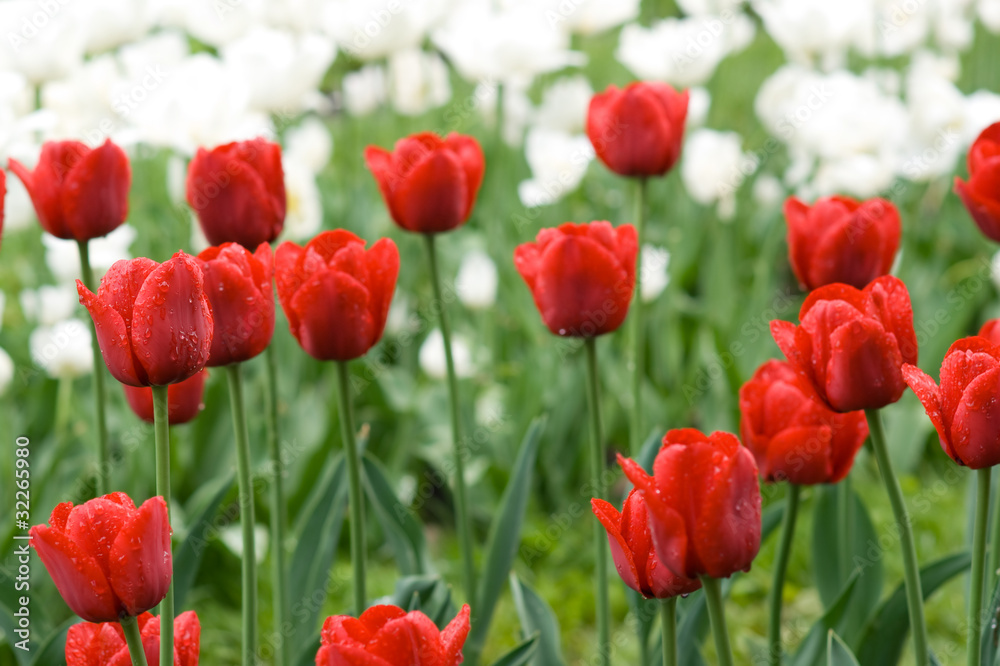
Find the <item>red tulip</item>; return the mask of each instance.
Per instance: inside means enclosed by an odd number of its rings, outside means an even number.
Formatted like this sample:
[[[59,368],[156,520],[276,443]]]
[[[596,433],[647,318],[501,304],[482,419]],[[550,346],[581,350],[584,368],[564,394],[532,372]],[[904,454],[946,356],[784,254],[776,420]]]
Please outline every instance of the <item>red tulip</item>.
[[[132,664],[123,631],[118,622],[86,623],[72,625],[67,632],[65,652],[66,666],[128,666]],[[195,611],[187,611],[174,618],[174,666],[197,666],[199,661],[200,637],[200,623]],[[160,618],[147,612],[137,617],[148,666],[159,666]]]
[[[1000,348],[985,338],[975,336],[956,341],[947,352],[940,368],[940,388],[929,376],[914,365],[906,364],[902,369],[906,382],[919,398],[938,433],[943,450],[957,463],[973,469],[992,467],[1000,462],[1000,374]]]
[[[274,241],[283,229],[286,212],[286,195],[280,145],[261,138],[230,143],[208,150],[200,147],[189,166],[186,189],[188,203],[196,213],[205,236],[213,246],[233,241],[252,251],[262,243]]]
[[[77,280],[77,287],[81,302],[91,314],[104,360],[111,374],[122,383],[132,386],[166,385],[181,382],[202,370],[208,360],[213,338],[213,315],[205,292],[202,271],[194,257],[179,252],[162,265],[146,258],[117,261],[103,277],[97,296]]]
[[[743,443],[753,454],[763,478],[770,482],[784,480],[794,484],[807,485],[839,482],[848,474],[858,451],[869,433],[864,412],[835,413],[820,401],[809,381],[789,364],[782,361],[770,360],[761,365],[750,380],[741,387],[739,397],[741,415],[740,430]]]
[[[530,289],[544,322],[553,333],[561,336],[592,337],[616,330],[626,317],[634,289],[637,249],[637,233],[632,225],[626,224],[614,229],[607,221],[585,224],[568,223],[540,231],[535,243],[526,243],[517,247],[514,257],[515,266]]]
[[[91,622],[114,622],[124,615],[137,616],[158,604],[165,597],[171,578],[170,527],[166,504],[162,497],[150,498],[137,509],[127,494],[115,492],[74,507],[70,501],[57,505],[50,516],[49,525],[37,525],[31,528],[32,544],[68,606],[80,617]]]
[[[442,630],[438,630],[433,621],[420,611],[407,612],[395,606],[379,605],[368,609],[357,619],[347,616],[330,616],[324,623],[321,634],[321,646],[316,657],[316,666],[456,666],[463,661],[462,649],[470,628],[470,607],[464,605],[458,615]]]
[[[373,146],[366,148],[364,156],[367,166],[374,176],[392,218],[399,226],[409,231],[430,234],[453,230],[466,222],[474,206],[485,168],[483,153],[477,141],[473,137],[452,133],[443,139],[434,133],[423,132],[398,140],[392,152]]]
[[[812,292],[806,299],[800,311],[801,326],[782,321],[771,321],[772,335],[790,363],[809,378],[818,394],[834,411],[841,412],[880,408],[897,401],[906,387],[900,370],[903,363],[916,363],[918,350],[909,295],[903,282],[892,276],[881,276],[861,290],[842,284],[827,285]]]
[[[963,201],[973,219],[984,235],[995,241],[1000,242],[1000,121],[985,129],[974,142],[969,151],[967,158],[969,181],[955,180],[955,189]]]
[[[612,171],[620,175],[644,178],[663,175],[672,168],[680,156],[690,93],[686,91],[679,93],[667,84],[656,82],[633,82],[622,90],[611,84],[604,92],[594,95],[589,104],[586,126],[586,131],[598,157]]]
[[[748,570],[760,547],[761,533],[761,501],[757,467],[749,450],[741,446],[737,438],[729,433],[717,432],[708,437],[693,428],[668,431],[654,463],[654,473],[650,477],[636,461],[619,456],[619,464],[646,501],[656,555],[675,575],[691,578],[706,575],[715,578],[728,577],[737,571]]]
[[[272,289],[273,269],[273,258],[270,246],[263,242],[253,254],[237,243],[227,243],[220,246],[210,247],[197,256],[205,278],[205,289],[211,304],[214,321],[214,330],[208,366],[215,367],[244,361],[259,355],[271,342],[275,320],[275,307]]]
[[[609,503],[596,497],[591,500],[592,510],[606,530],[615,566],[623,581],[631,588],[647,598],[665,599],[693,592],[701,587],[701,580],[678,577],[662,564],[655,554],[651,532],[648,524],[646,503],[639,491],[632,489],[625,501],[621,514]]]
[[[979,332],[978,335],[987,339],[994,345],[1000,345],[1000,319],[992,319],[984,323]]]
[[[94,150],[77,141],[50,141],[43,144],[40,158],[34,170],[30,171],[16,159],[9,159],[8,166],[22,181],[32,201],[41,226],[49,233],[59,238],[76,240],[81,242],[108,234],[124,222],[128,212],[128,194],[131,182],[131,171],[128,158],[121,148],[109,140]]]
[[[168,424],[173,425],[180,425],[193,420],[204,407],[202,401],[204,389],[204,383],[208,374],[208,370],[202,370],[191,377],[181,382],[173,384],[168,387]],[[141,419],[149,423],[154,423],[152,392],[151,387],[135,387],[122,384],[127,402],[134,413]]]
[[[819,199],[811,208],[794,196],[785,201],[784,212],[788,228],[789,257],[793,270],[801,285],[809,291],[831,283],[844,283],[860,289],[879,276],[887,274],[891,269],[900,240],[901,224],[898,211],[892,203],[884,199],[872,199],[862,202],[845,197],[836,196]]]
[[[367,251],[363,240],[345,230],[321,232],[303,248],[292,242],[284,242],[276,252],[276,282],[280,302],[289,321],[290,329],[305,351],[319,360],[349,360],[362,356],[381,339],[399,271],[399,253],[392,239],[380,239]]]

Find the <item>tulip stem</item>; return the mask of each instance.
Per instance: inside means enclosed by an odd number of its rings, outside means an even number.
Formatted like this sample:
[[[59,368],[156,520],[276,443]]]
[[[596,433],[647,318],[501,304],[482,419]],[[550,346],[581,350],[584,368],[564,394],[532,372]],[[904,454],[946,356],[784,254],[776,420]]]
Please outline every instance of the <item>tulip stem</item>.
[[[425,234],[429,262],[435,300],[440,316],[440,325],[445,353],[454,449],[454,490],[457,528],[462,556],[465,588],[466,592],[466,602],[475,610],[476,579],[471,522],[467,507],[467,495],[464,472],[464,458],[467,454],[462,443],[458,388],[452,351],[450,330],[441,285],[435,245],[435,234]]]
[[[987,582],[986,589],[991,599],[997,585],[998,579],[998,570],[1000,570],[1000,489],[997,489],[996,495],[993,501],[993,523],[991,536],[989,573],[987,577]]]
[[[366,545],[364,509],[361,479],[361,465],[356,443],[350,392],[349,369],[347,361],[337,361],[338,393],[342,439],[347,463],[349,486],[350,530],[351,554],[353,573],[354,610],[356,615],[360,615],[367,607],[366,600]]]
[[[154,418],[154,431],[156,466],[156,492],[163,498],[168,510],[168,518],[172,518],[171,507],[169,406],[168,395],[168,386],[151,386]],[[161,628],[160,635],[160,664],[172,664],[174,649],[173,631],[174,609],[174,591],[173,572],[171,578],[167,593],[159,606]],[[135,659],[133,652],[133,664]]]
[[[287,511],[284,500],[283,479],[283,468],[278,423],[278,394],[276,360],[276,355],[273,343],[265,349],[265,359],[267,375],[267,416],[268,436],[273,476],[270,487],[270,501],[271,533],[274,621],[275,633],[280,641],[275,656],[275,666],[284,666],[288,661],[288,642],[285,634],[289,629],[286,625],[289,605],[285,569],[285,541],[287,518]]]
[[[675,596],[661,601],[661,624],[663,655],[663,666],[677,666],[676,614],[677,597]]]
[[[904,565],[905,584],[916,666],[927,666],[929,657],[926,625],[923,604],[923,597],[911,522],[900,485],[894,472],[888,452],[882,421],[878,409],[865,409],[872,445],[897,524]]]
[[[131,659],[132,666],[147,666],[147,662],[140,631],[136,617],[126,615],[119,620],[124,633]]]
[[[98,454],[98,469],[96,479],[96,495],[101,496],[109,492],[110,458],[106,421],[105,404],[105,368],[97,336],[96,327],[91,320],[91,328],[95,406],[95,417],[97,434]],[[83,285],[96,294],[98,289],[90,262],[88,241],[79,241],[78,245]]]
[[[720,580],[707,576],[702,576],[701,578],[711,623],[719,666],[733,666],[734,661],[725,615],[725,611],[722,597]]]
[[[842,582],[849,578],[852,569],[851,562],[851,555],[853,551],[853,515],[854,497],[849,473],[841,482],[836,485],[836,497],[838,505],[838,519],[837,528],[840,532],[837,536],[839,555],[839,574]]]
[[[241,560],[242,582],[242,666],[250,666],[256,662],[257,575],[256,571],[254,499],[251,478],[251,458],[246,421],[240,363],[235,363],[226,367],[229,388],[237,457],[238,490],[243,547]]]
[[[591,458],[593,493],[596,498],[605,500],[606,490],[604,472],[606,459],[600,408],[600,392],[595,337],[585,338],[587,365],[588,405],[591,416]],[[598,631],[598,643],[599,663],[603,666],[610,665],[610,622],[608,588],[607,556],[608,548],[606,531],[599,521],[594,521],[596,581],[596,615]]]
[[[647,178],[639,178],[636,190],[634,215],[639,251],[636,259],[635,286],[632,305],[633,349],[633,404],[631,430],[631,450],[633,457],[640,453],[645,434],[642,417],[642,387],[644,371],[644,340],[643,311],[641,293],[641,256],[645,215],[645,203],[647,187]]]
[[[986,538],[988,527],[988,517],[990,500],[991,468],[977,469],[977,488],[978,494],[975,511],[975,518],[973,538],[968,616],[967,661],[968,666],[980,666],[981,660],[980,642],[982,631],[982,620],[983,580],[985,565]]]
[[[781,619],[785,577],[794,539],[794,534],[801,490],[799,485],[789,483],[788,488],[780,538],[774,566],[773,581],[770,591],[770,612],[768,656],[770,666],[780,666],[782,662]]]

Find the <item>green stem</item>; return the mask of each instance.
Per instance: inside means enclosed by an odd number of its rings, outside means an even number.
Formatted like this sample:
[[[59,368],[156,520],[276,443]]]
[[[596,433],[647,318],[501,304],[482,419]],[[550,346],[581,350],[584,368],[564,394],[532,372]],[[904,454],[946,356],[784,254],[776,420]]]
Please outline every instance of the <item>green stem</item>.
[[[677,597],[672,597],[661,601],[661,625],[663,652],[663,666],[677,666],[676,614]]]
[[[425,234],[428,255],[435,299],[440,315],[440,323],[445,353],[453,438],[455,471],[454,478],[454,490],[456,509],[456,520],[462,558],[467,603],[475,610],[476,582],[472,530],[467,505],[467,494],[464,472],[464,458],[466,453],[463,449],[461,434],[461,423],[458,394],[458,388],[452,351],[450,330],[441,286],[440,275],[436,254],[434,234]]]
[[[226,367],[229,388],[237,457],[238,484],[243,547],[241,562],[242,578],[242,666],[250,666],[256,662],[257,579],[254,529],[255,525],[254,498],[251,477],[251,459],[245,412],[240,364],[236,363]],[[161,659],[161,663],[171,663]]]
[[[147,666],[147,662],[140,631],[136,617],[126,615],[119,620],[123,630],[131,659],[132,666]]]
[[[840,575],[842,581],[846,581],[850,574],[852,568],[851,563],[851,555],[853,551],[853,513],[854,501],[852,487],[849,474],[836,487],[836,496],[839,507],[838,540]]]
[[[591,463],[593,479],[593,490],[595,498],[604,499],[606,494],[606,485],[603,478],[606,459],[600,410],[600,393],[595,338],[586,338],[585,344],[587,364],[588,406],[591,416]],[[598,630],[598,641],[599,663],[603,666],[610,666],[610,621],[608,589],[607,555],[608,549],[606,532],[600,522],[594,521],[594,537],[596,572],[596,614]]]
[[[992,595],[997,585],[998,577],[998,570],[1000,570],[1000,487],[994,494],[992,513],[993,512],[992,522],[993,522],[991,538],[990,553],[990,567],[987,579],[988,583],[986,588],[989,595]]]
[[[911,522],[905,503],[901,488],[894,472],[888,452],[882,421],[878,409],[865,409],[869,427],[871,442],[894,514],[899,532],[900,544],[903,556],[905,581],[909,616],[914,647],[915,666],[927,666],[929,657],[926,625],[923,606],[923,597]]]
[[[647,181],[644,177],[637,182],[633,217],[636,225],[639,251],[637,258],[635,287],[632,302],[633,364],[633,396],[631,432],[631,451],[633,456],[639,455],[645,434],[642,417],[642,382],[645,368],[644,357],[644,341],[643,310],[641,294],[641,256],[645,215],[645,205]]]
[[[983,579],[985,560],[986,539],[990,498],[991,468],[984,468],[977,471],[977,487],[978,495],[976,505],[972,552],[972,563],[968,615],[969,632],[967,642],[967,666],[981,666],[980,642],[982,631],[982,621]]]
[[[779,544],[774,567],[774,577],[770,593],[770,614],[768,655],[771,666],[781,666],[782,660],[781,623],[783,592],[786,573],[794,539],[794,532],[800,498],[801,486],[794,484],[789,484]]]
[[[288,661],[288,642],[285,635],[291,627],[286,627],[289,605],[286,577],[285,550],[287,517],[287,509],[284,501],[283,478],[283,467],[278,426],[278,393],[275,351],[273,343],[266,348],[265,357],[267,376],[267,419],[269,447],[273,475],[270,488],[270,509],[271,525],[274,625],[279,642],[275,656],[275,666],[284,666]]]
[[[98,471],[96,478],[96,493],[99,497],[109,492],[110,459],[106,421],[105,404],[105,367],[93,321],[91,319],[91,327],[95,405],[95,418],[97,434]],[[79,241],[78,246],[83,284],[91,291],[96,293],[98,289],[89,259],[89,249],[87,241]]]
[[[701,579],[709,613],[717,654],[718,666],[733,666],[734,660],[726,622],[724,606],[721,593],[721,580],[702,575]]]
[[[170,456],[170,439],[168,409],[168,386],[152,386],[154,421],[154,431],[156,466],[156,492],[163,498],[168,510],[168,517],[172,518],[171,505]],[[172,664],[174,654],[173,628],[174,615],[174,585],[173,575],[166,595],[159,605],[161,629],[160,636],[160,664]]]
[[[356,444],[351,401],[348,363],[344,361],[337,361],[338,393],[342,439],[347,463],[349,486],[350,528],[351,554],[353,573],[354,608],[356,615],[360,615],[366,608],[366,546],[364,509],[361,479],[361,465]]]

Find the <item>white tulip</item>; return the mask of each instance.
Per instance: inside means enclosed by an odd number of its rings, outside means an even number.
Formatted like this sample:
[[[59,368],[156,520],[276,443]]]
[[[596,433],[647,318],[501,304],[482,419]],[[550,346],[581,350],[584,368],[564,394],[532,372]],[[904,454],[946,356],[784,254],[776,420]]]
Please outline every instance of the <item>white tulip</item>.
[[[429,31],[438,23],[448,8],[449,0],[343,0],[326,0],[320,21],[326,30],[337,42],[341,49],[355,58],[366,61],[382,58],[398,51],[415,48],[419,46]]]
[[[79,319],[68,319],[49,326],[43,326],[33,330],[28,341],[32,358],[36,365],[43,369],[50,377],[58,379],[71,379],[88,374],[93,370],[93,356],[90,326]]]
[[[44,326],[52,326],[59,322],[70,318],[78,306],[78,296],[75,286],[71,283],[65,283],[61,285],[44,285],[35,290],[27,289],[22,291],[20,295],[20,303],[26,318]]]
[[[648,303],[656,299],[665,289],[669,283],[669,270],[670,253],[664,248],[645,243],[640,250],[640,296],[643,302]]]
[[[524,206],[531,208],[557,202],[579,186],[594,155],[592,144],[585,135],[571,135],[563,132],[541,128],[534,128],[528,132],[525,144],[526,159],[532,172],[532,178],[521,182],[518,187],[519,198]]]
[[[496,300],[498,281],[497,267],[488,254],[480,250],[475,250],[465,254],[456,277],[455,288],[460,301],[467,307],[474,310],[485,309],[493,306]]]
[[[284,178],[286,193],[286,215],[282,237],[298,241],[309,239],[319,231],[322,225],[323,213],[319,190],[316,183],[316,175],[310,166],[295,159],[284,158],[283,162]]]
[[[14,365],[11,358],[6,351],[0,348],[0,396],[4,395],[9,388],[14,376]]]
[[[433,379],[440,380],[445,379],[447,375],[444,340],[440,329],[434,329],[429,334],[420,348],[418,355],[419,364],[424,373]],[[470,347],[462,336],[452,334],[452,353],[456,376],[460,378],[470,377],[473,373],[473,365]]]
[[[372,64],[345,75],[343,82],[344,105],[349,113],[354,116],[366,116],[384,104],[388,96],[385,67]]]
[[[123,224],[105,237],[92,239],[89,243],[90,261],[96,279],[100,279],[115,261],[132,258],[129,249],[137,234],[136,230],[128,224]],[[41,238],[46,250],[46,264],[58,281],[71,283],[80,277],[81,273],[77,243],[72,240],[60,239],[45,233]]]
[[[558,79],[543,92],[542,101],[534,115],[534,124],[539,127],[570,133],[582,133],[585,129],[588,107],[594,91],[586,77],[581,74]]]
[[[451,91],[448,68],[438,54],[425,52],[418,49],[408,49],[394,53],[389,59],[388,68],[388,82],[389,96],[395,110],[402,115],[415,116],[444,105],[451,99]]]
[[[285,134],[283,158],[300,164],[315,173],[322,171],[329,162],[333,148],[333,141],[328,127],[321,120],[311,115]]]
[[[752,156],[744,154],[742,150],[742,136],[733,132],[720,132],[709,129],[698,129],[691,133],[686,141],[681,166],[681,176],[685,187],[693,199],[704,205],[719,203],[719,216],[728,220],[735,211],[735,192],[756,169],[757,163]]]
[[[844,60],[848,49],[858,33],[871,30],[872,22],[870,0],[845,0],[835,3],[824,0],[754,0],[750,3],[764,21],[765,29],[793,62],[811,63],[817,60],[828,66],[838,65]]]
[[[22,74],[33,84],[66,77],[82,64],[88,36],[86,27],[66,3],[57,1],[40,3],[29,0],[8,0],[0,3],[0,33],[3,43],[0,47],[0,69],[10,69]]]

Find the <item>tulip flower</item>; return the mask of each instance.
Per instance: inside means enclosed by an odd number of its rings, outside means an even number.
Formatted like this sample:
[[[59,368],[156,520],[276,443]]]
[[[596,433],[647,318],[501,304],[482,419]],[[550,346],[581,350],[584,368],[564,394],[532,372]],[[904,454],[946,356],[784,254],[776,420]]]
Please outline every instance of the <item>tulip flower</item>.
[[[213,246],[234,241],[250,251],[262,244],[274,241],[283,229],[286,213],[286,195],[280,145],[261,138],[230,143],[208,150],[200,147],[189,166],[186,187],[187,202],[195,212],[205,236]]]
[[[205,289],[213,312],[214,330],[208,366],[213,367],[223,366],[245,361],[258,355],[270,344],[274,328],[275,310],[272,288],[273,260],[270,246],[263,242],[253,254],[237,243],[225,243],[220,246],[208,248],[197,256],[205,278]]]
[[[364,157],[367,166],[374,176],[390,214],[395,223],[408,231],[429,234],[434,234],[452,230],[464,224],[470,216],[482,181],[485,168],[483,153],[477,141],[473,137],[452,133],[443,139],[434,133],[423,132],[398,140],[392,152],[370,145],[365,151]]]
[[[943,449],[956,463],[977,470],[1000,464],[1000,403],[997,399],[1000,382],[1000,348],[986,338],[976,336],[962,339],[952,344],[945,356],[940,369],[940,387],[934,383],[933,379],[914,365],[904,365],[902,370],[906,382],[919,398],[936,429]]]
[[[45,231],[59,238],[75,240],[82,243],[109,233],[125,222],[128,211],[128,193],[131,182],[131,171],[128,158],[121,148],[108,140],[100,147],[92,149],[77,141],[50,141],[43,144],[41,154],[34,170],[29,170],[16,159],[9,159],[9,167],[22,181],[33,203],[39,222]]]
[[[283,243],[276,252],[276,280],[279,299],[289,322],[291,331],[305,351],[317,359],[345,361],[361,357],[381,339],[399,271],[399,252],[391,239],[381,239],[366,251],[364,241],[348,231],[336,230],[321,233],[303,248],[290,241]]]
[[[784,480],[797,485],[830,484],[839,482],[847,475],[859,450],[868,436],[868,428],[863,412],[836,413],[830,410],[818,397],[807,379],[786,362],[770,360],[759,367],[751,379],[742,386],[738,395],[741,415],[740,432],[744,444],[753,454],[764,480],[771,482]]]
[[[555,228],[543,229],[538,233],[536,242],[517,246],[514,257],[515,266],[531,291],[536,305],[546,326],[556,335],[590,338],[616,330],[625,319],[634,290],[636,257],[638,251],[636,229],[628,224],[615,228],[605,221],[586,224],[567,223]]]
[[[117,622],[100,623],[81,623],[71,626],[67,632],[65,652],[66,666],[130,666],[131,661],[123,630]],[[175,646],[173,666],[198,666],[201,628],[198,616],[194,611],[187,611],[177,616],[174,622]],[[159,666],[160,630],[160,618],[147,612],[136,618],[144,651],[148,666]]]
[[[973,143],[967,155],[969,178],[967,182],[956,177],[955,188],[973,219],[984,235],[996,242],[1000,242],[1000,121],[986,128]]]
[[[204,390],[204,384],[208,374],[207,368],[181,382],[168,386],[168,420],[170,425],[180,425],[193,420],[204,407],[202,401]],[[151,387],[135,387],[122,384],[128,405],[137,416],[144,421],[150,423],[154,423],[153,395]]]
[[[349,616],[331,616],[325,620],[321,633],[321,646],[316,656],[316,666],[337,666],[351,664],[370,666],[457,666],[463,662],[462,649],[470,629],[470,606],[464,605],[456,617],[442,630],[438,630],[433,621],[420,611],[407,612],[399,607],[379,604],[368,609],[357,619]]]
[[[205,292],[202,271],[194,257],[179,252],[162,265],[144,257],[116,262],[106,274],[96,296],[78,279],[77,287],[81,302],[91,314],[105,362],[112,375],[122,383],[132,386],[166,385],[180,382],[198,373],[207,364],[213,336],[213,315]]]
[[[749,569],[759,550],[761,538],[761,498],[756,464],[749,450],[741,446],[737,438],[729,433],[716,432],[708,437],[693,428],[668,431],[654,462],[653,475],[649,475],[634,460],[618,456],[619,464],[646,501],[650,528],[656,556],[673,574],[686,578],[701,578],[710,612],[720,665],[733,665],[718,579]]]
[[[771,334],[791,364],[811,381],[818,394],[835,412],[849,412],[861,409],[876,409],[898,401],[906,387],[900,370],[903,363],[917,363],[917,344],[909,295],[903,282],[892,276],[881,276],[861,290],[842,284],[827,285],[812,292],[806,299],[800,311],[801,326],[782,321],[771,321]]]
[[[80,617],[91,622],[117,621],[123,616],[135,617],[152,608],[164,598],[171,580],[172,564],[167,506],[162,497],[151,498],[137,508],[126,493],[117,492],[90,500],[76,507],[69,501],[57,505],[50,516],[49,525],[36,525],[30,529],[31,542],[68,606]]]
[[[677,576],[660,562],[653,548],[652,535],[648,524],[646,503],[639,491],[634,488],[629,494],[620,513],[607,501],[595,498],[591,500],[592,510],[607,532],[613,561],[620,576],[627,585],[647,598],[666,599],[691,593],[701,587],[700,580]]]
[[[622,89],[612,85],[591,99],[587,114],[586,131],[598,157],[611,171],[623,176],[643,178],[662,175],[671,169],[680,156],[688,107],[688,91],[679,93],[667,84],[656,82],[634,82]]]
[[[891,202],[880,198],[860,202],[846,197],[835,196],[821,198],[811,207],[795,197],[791,197],[785,202],[784,213],[788,229],[789,258],[793,270],[802,287],[810,291],[831,283],[844,283],[860,289],[879,276],[889,274],[900,242],[901,224],[898,210]]]

